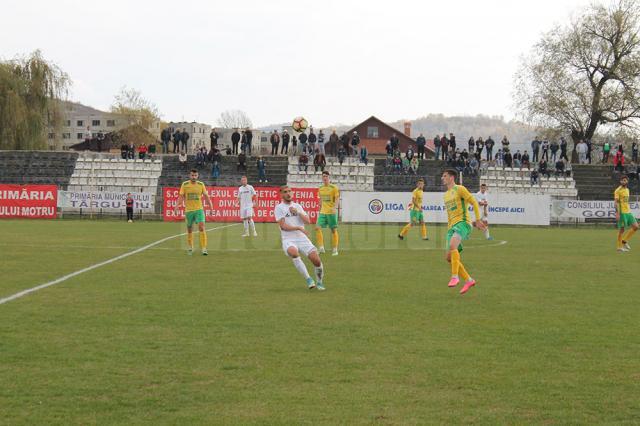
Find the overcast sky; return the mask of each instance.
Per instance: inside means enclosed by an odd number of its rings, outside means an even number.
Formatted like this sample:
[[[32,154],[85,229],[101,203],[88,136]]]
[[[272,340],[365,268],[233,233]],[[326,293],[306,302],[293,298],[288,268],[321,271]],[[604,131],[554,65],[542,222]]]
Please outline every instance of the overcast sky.
[[[386,121],[416,118],[430,113],[502,115],[512,119],[512,82],[520,57],[553,25],[565,21],[576,8],[589,4],[588,0],[540,0],[524,2],[507,0],[445,1],[259,0],[204,1],[126,0],[3,0],[4,19],[0,28],[0,55],[4,60],[37,49],[69,74],[74,82],[71,99],[102,109],[108,108],[120,86],[134,87],[158,106],[164,120],[183,120],[215,123],[222,110],[239,108],[247,112],[256,126],[288,121],[301,114],[317,127],[340,123],[351,124],[375,115]]]

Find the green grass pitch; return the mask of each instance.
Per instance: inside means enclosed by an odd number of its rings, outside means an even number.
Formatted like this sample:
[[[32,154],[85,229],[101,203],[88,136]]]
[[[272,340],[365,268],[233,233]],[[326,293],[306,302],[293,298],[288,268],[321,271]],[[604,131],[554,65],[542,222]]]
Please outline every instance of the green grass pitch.
[[[420,241],[418,229],[412,229],[406,241],[396,239],[400,226],[341,225],[341,256],[324,255],[327,292],[310,291],[281,250],[277,226],[258,225],[259,238],[241,239],[241,224],[209,231],[210,256],[187,256],[183,236],[0,306],[0,424],[457,424],[551,424],[640,423],[639,238],[630,253],[616,254],[614,229],[572,228],[493,228],[494,241],[485,241],[475,230],[461,258],[479,284],[464,296],[446,286],[450,270],[444,259],[444,227],[430,226],[430,242]],[[0,299],[183,231],[183,224],[60,220],[56,221],[0,221]],[[227,224],[208,224],[209,229]]]

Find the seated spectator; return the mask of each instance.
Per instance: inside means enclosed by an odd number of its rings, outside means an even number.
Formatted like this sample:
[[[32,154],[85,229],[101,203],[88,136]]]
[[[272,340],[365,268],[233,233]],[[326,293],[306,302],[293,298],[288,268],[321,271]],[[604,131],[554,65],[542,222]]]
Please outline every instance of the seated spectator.
[[[522,156],[522,160],[521,158],[522,163],[522,167],[526,167],[528,170],[530,167],[530,157],[527,151],[525,150],[524,154]]]
[[[504,158],[502,149],[499,149],[496,154],[495,157],[495,163],[496,167],[500,167],[501,169],[504,165],[503,158],[503,156]]]
[[[519,150],[517,150],[515,154],[513,156],[513,167],[516,168],[521,168],[521,162],[522,156]]]
[[[392,158],[393,169],[397,174],[401,173],[402,169],[402,160],[399,155],[394,155]]]
[[[530,178],[531,186],[536,185],[540,185],[539,178],[539,174],[537,170],[533,169],[530,174]]]
[[[393,149],[391,145],[391,142],[388,140],[385,147],[385,152],[386,150],[387,155],[392,155],[393,153]]]
[[[135,150],[136,152],[135,145],[132,143],[131,142],[128,146],[127,158],[130,159],[134,159],[135,157]]]
[[[342,165],[347,155],[347,152],[344,146],[340,146],[338,149],[338,160],[340,165]]]
[[[202,147],[197,151],[196,158],[196,163],[198,167],[203,167],[206,160],[206,155]]]
[[[538,169],[540,176],[544,176],[548,178],[550,177],[550,173],[548,169],[547,160],[543,158],[539,163],[538,165]]]
[[[415,175],[417,174],[419,166],[419,162],[417,157],[415,156],[411,159],[410,166],[411,172]]]
[[[410,162],[413,157],[414,157],[414,153],[413,148],[412,146],[409,146],[405,155],[408,161]]]
[[[510,152],[507,150],[503,155],[503,162],[506,168],[512,168],[513,162],[512,163],[513,158]]]
[[[220,164],[222,156],[220,150],[216,149],[218,148],[213,148],[211,151],[210,160],[212,163],[212,172],[211,174],[212,178],[218,178],[220,175]]]
[[[260,157],[259,155],[256,165],[258,170],[259,178],[259,182],[268,182],[268,180],[266,176],[266,162],[261,155]]]
[[[469,161],[469,168],[472,176],[473,175],[474,176],[478,174],[479,167],[479,163],[478,160],[474,154]]]
[[[410,169],[410,160],[405,156],[404,160],[403,158],[402,161],[402,172],[406,174],[408,174]]]
[[[237,171],[241,171],[246,172],[247,168],[246,164],[247,158],[245,153],[243,152],[241,152],[238,156]]]
[[[316,154],[313,161],[314,166],[316,173],[320,168],[320,171],[324,171],[326,164],[326,160],[325,155],[321,153],[319,149],[316,149],[315,154]]]
[[[467,167],[467,163],[461,158],[456,159],[458,160],[451,160],[455,168],[459,173],[463,173],[466,167]]]
[[[145,143],[142,143],[138,148],[139,159],[145,159],[147,155],[148,149]]]
[[[228,155],[232,155],[232,148],[228,146],[227,146],[225,150],[225,154]]]
[[[183,168],[187,168],[187,162],[188,158],[186,153],[185,151],[181,151],[178,157],[179,162],[180,164]]]
[[[365,164],[366,166],[368,163],[368,151],[366,147],[366,146],[363,145],[360,150],[360,162]]]
[[[298,166],[299,171],[303,171],[303,169],[306,173],[308,166],[308,157],[306,151],[307,150],[303,150],[300,156],[299,155]]]
[[[564,160],[560,159],[562,160],[558,160],[555,164],[555,175],[558,176],[563,176],[565,172],[565,167]]]
[[[128,147],[126,144],[122,144],[121,147],[121,158],[126,160],[128,157]]]
[[[469,154],[466,149],[462,149],[464,150],[460,153],[460,157],[464,159],[464,160],[468,160],[469,158]]]

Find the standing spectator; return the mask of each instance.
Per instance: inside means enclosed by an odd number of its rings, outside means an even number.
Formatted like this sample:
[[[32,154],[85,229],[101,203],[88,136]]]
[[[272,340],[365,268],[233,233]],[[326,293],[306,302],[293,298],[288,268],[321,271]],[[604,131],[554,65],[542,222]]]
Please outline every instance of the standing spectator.
[[[560,158],[563,159],[568,162],[569,160],[567,156],[567,142],[565,138],[563,137],[561,137],[560,148],[561,153]]]
[[[130,142],[128,146],[128,153],[127,158],[130,159],[134,159],[136,150],[135,145],[134,146],[133,142]]]
[[[322,129],[319,132],[317,140],[318,150],[323,156],[326,156],[325,149],[325,136]]]
[[[530,167],[530,157],[526,149],[523,154],[521,159],[522,165],[522,167],[526,167],[528,170]]]
[[[504,155],[502,150],[500,147],[497,152],[495,158],[497,168],[498,167],[503,167],[504,162],[503,164]]]
[[[306,150],[306,146],[308,139],[308,138],[307,134],[303,132],[299,136],[300,150],[301,152],[305,152]]]
[[[579,164],[586,164],[587,162],[587,147],[586,143],[582,140],[580,140],[576,146],[576,151],[578,155]]]
[[[103,142],[105,138],[104,133],[101,131],[99,131],[97,135],[97,148],[98,152],[102,152]]]
[[[245,130],[243,130],[241,131],[240,150],[241,152],[245,152],[246,155],[247,146],[247,143]]]
[[[495,141],[489,135],[489,137],[485,143],[486,153],[486,160],[490,162],[493,158],[493,148],[495,144]]]
[[[326,165],[326,159],[324,154],[318,149],[316,149],[315,154],[314,161],[313,159],[314,167],[316,172],[317,172],[319,168],[323,172]]]
[[[532,154],[532,158],[534,162],[537,162],[539,159],[540,141],[539,141],[537,136],[536,136],[531,143]]]
[[[425,152],[426,140],[422,133],[420,133],[420,134],[416,140],[417,146],[417,157],[420,161],[421,160],[425,158]]]
[[[252,154],[252,144],[253,134],[250,128],[246,128],[244,134],[245,132],[246,144],[246,151],[249,156],[253,155]]]
[[[385,146],[385,151],[387,155],[391,155],[393,154],[393,150],[391,146],[391,142],[392,141],[388,140]]]
[[[563,160],[561,159],[555,162],[555,174],[557,177],[562,176],[564,175],[565,171],[565,165]]]
[[[638,144],[635,140],[632,144],[632,162],[637,164],[638,162]]]
[[[342,165],[347,155],[347,153],[346,149],[342,146],[341,145],[338,149],[338,160],[340,165]]]
[[[333,157],[337,155],[339,140],[339,138],[337,134],[335,128],[334,130],[333,128],[332,133],[329,137],[329,155]]]
[[[348,155],[349,151],[349,147],[350,141],[349,135],[345,132],[343,132],[343,133],[340,137],[340,142],[345,151],[345,155]]]
[[[280,142],[280,136],[277,131],[278,130],[273,130],[273,131],[270,137],[271,147],[272,145],[271,155],[278,155],[278,151]]]
[[[92,141],[93,137],[93,135],[90,129],[90,126],[87,126],[87,128],[85,132],[84,133],[84,139],[87,145],[87,149],[90,149],[90,142]]]
[[[436,137],[434,139],[435,157],[434,155],[435,160],[438,160],[440,158],[441,146],[441,140],[439,135],[436,135]]]
[[[360,162],[364,163],[366,166],[368,163],[368,150],[366,146],[367,145],[363,145],[360,150]]]
[[[162,153],[164,154],[168,154],[169,152],[169,145],[171,138],[171,132],[169,128],[166,128],[161,131],[161,139],[163,146]]]
[[[268,182],[268,180],[266,176],[266,162],[261,155],[259,157],[256,164],[258,170],[259,178],[259,182]]]
[[[399,149],[399,139],[396,134],[397,133],[393,133],[390,139],[390,144],[393,152]]]
[[[351,143],[353,151],[353,155],[356,156],[357,156],[357,147],[359,146],[360,142],[360,138],[357,132],[358,131],[354,131],[351,138]]]
[[[138,147],[138,151],[139,159],[145,159],[148,151],[148,149],[145,143],[143,143]]]
[[[502,141],[501,141],[503,152],[508,151],[510,148],[510,143],[506,135],[504,135]]]
[[[542,148],[542,159],[549,161],[549,154],[548,156],[549,148],[549,142],[546,140],[545,139],[542,143],[541,150]]]
[[[587,148],[586,157],[588,164],[591,164],[592,148],[592,143],[590,139],[587,139],[585,142]]]
[[[485,143],[482,137],[479,137],[477,141],[476,142],[476,149],[475,156],[479,163],[480,163],[482,156],[482,151],[486,144]],[[472,151],[469,152],[472,153]]]
[[[449,142],[445,134],[442,135],[441,142],[442,160],[447,160],[449,157],[449,151],[448,153],[449,146]]]
[[[614,167],[615,171],[623,172],[624,170],[624,154],[622,148],[622,146],[620,145],[613,159]],[[586,160],[586,153],[585,155],[585,162]]]
[[[558,143],[554,140],[550,145],[551,157],[551,161],[555,163],[557,160],[557,153],[559,149],[559,147]]]
[[[297,155],[297,149],[298,141],[296,136],[294,134],[291,139],[292,147],[292,154],[293,156]]]
[[[127,193],[126,200],[125,199],[126,208],[127,222],[132,224],[133,220],[134,204],[134,200],[131,193]]]
[[[455,152],[456,148],[456,138],[454,134],[452,133],[450,133],[449,140],[449,148],[451,152]]]
[[[244,152],[240,152],[238,156],[237,169],[238,172],[243,171],[241,172],[246,172],[247,168],[246,162],[247,160],[246,154]]]
[[[210,135],[210,149],[212,150],[216,148],[217,148],[219,135],[218,134],[215,128],[212,128]]]
[[[312,127],[309,127],[308,143],[310,148],[312,152],[315,152],[316,149],[317,137]]]
[[[290,139],[290,135],[289,135],[287,130],[285,129],[282,134],[282,143],[281,154],[285,154],[288,155],[288,150]]]
[[[220,151],[216,146],[212,151],[211,162],[212,160],[212,170],[211,177],[215,179],[217,179],[220,175],[220,163],[222,159],[222,156]]]
[[[232,146],[232,154],[237,156],[238,152],[238,148],[241,138],[241,136],[238,130],[240,129],[236,128],[232,134],[231,136]]]
[[[182,168],[186,169],[187,167],[188,157],[185,151],[181,151],[178,157],[179,162]]]
[[[611,146],[609,142],[607,141],[606,140],[603,146],[603,163],[608,163],[609,159],[610,149],[611,151]]]
[[[298,167],[299,171],[305,171],[306,173],[308,166],[308,157],[306,151],[306,149],[303,149],[299,157],[298,162]]]
[[[128,148],[127,144],[122,144],[121,147],[121,158],[126,160],[128,157]]]
[[[471,153],[475,152],[475,141],[473,136],[471,136],[468,141],[468,152],[472,152]]]
[[[512,166],[513,159],[512,155],[509,151],[508,149],[504,152],[503,157],[503,161],[506,168],[511,168]]]
[[[181,132],[178,128],[173,134],[173,152],[174,154],[180,152]]]
[[[189,133],[186,130],[186,128],[183,128],[182,132],[181,141],[182,150],[183,150],[188,153],[188,148],[187,150],[188,145],[188,141],[190,137]]]

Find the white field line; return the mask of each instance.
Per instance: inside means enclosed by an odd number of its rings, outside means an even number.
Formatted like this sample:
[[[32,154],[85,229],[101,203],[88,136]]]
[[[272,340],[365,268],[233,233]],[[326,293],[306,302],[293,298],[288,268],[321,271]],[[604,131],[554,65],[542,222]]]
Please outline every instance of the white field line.
[[[186,232],[164,238],[115,257],[79,270],[43,284],[19,292],[10,296],[0,299],[0,305],[4,304],[17,299],[46,288],[60,283],[74,277],[90,271],[115,262],[144,251],[170,240],[181,237],[186,235]],[[226,225],[214,228],[207,229],[207,231],[212,231],[238,225],[236,222],[235,224]]]

